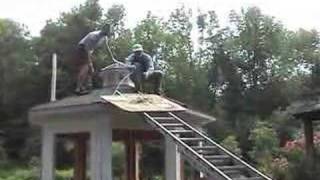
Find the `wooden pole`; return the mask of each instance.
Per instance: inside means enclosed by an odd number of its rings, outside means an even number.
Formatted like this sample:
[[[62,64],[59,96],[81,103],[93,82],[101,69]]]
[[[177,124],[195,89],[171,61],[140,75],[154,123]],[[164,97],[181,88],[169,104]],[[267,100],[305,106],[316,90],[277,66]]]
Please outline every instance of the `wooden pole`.
[[[77,180],[86,180],[86,157],[87,153],[86,148],[86,144],[87,136],[86,136],[83,134],[78,134],[80,135],[76,135],[74,139],[75,141],[75,156],[74,179]]]
[[[185,179],[185,172],[184,174],[185,168],[185,162],[183,158],[181,158],[180,161],[180,175],[182,180]]]
[[[308,160],[312,161],[313,160],[315,151],[314,152],[313,129],[313,125],[311,120],[305,120],[303,121],[304,123],[304,127],[305,139],[306,151],[306,155],[308,159]]]
[[[51,87],[51,101],[56,101],[56,85],[57,69],[57,55],[55,52],[52,56],[52,72]]]
[[[140,166],[139,162],[140,158],[140,144],[137,140],[135,136],[135,131],[130,131],[129,129],[128,134],[128,136],[126,142],[126,162],[127,162],[126,166],[126,170],[127,180],[138,180],[140,179],[139,174],[140,176]]]
[[[140,157],[142,150],[142,146],[140,142],[136,140],[135,143],[135,163],[134,161],[135,167],[135,175],[136,179],[135,177],[136,180],[140,180],[140,158],[142,157]]]

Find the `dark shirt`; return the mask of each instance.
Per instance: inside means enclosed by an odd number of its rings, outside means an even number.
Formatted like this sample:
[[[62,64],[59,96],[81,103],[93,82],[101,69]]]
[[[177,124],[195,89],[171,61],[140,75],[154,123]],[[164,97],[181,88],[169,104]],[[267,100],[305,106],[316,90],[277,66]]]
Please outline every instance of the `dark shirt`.
[[[129,56],[127,60],[130,65],[132,65],[136,63],[137,63],[141,64],[143,72],[148,72],[146,71],[154,70],[154,67],[153,62],[151,56],[143,52],[141,53],[143,54],[137,55],[133,53],[130,55]]]
[[[101,31],[93,31],[88,34],[82,39],[81,40],[78,44],[82,46],[84,46],[85,50],[89,51],[87,52],[93,51],[96,47],[101,45],[106,39],[106,36],[101,33]]]

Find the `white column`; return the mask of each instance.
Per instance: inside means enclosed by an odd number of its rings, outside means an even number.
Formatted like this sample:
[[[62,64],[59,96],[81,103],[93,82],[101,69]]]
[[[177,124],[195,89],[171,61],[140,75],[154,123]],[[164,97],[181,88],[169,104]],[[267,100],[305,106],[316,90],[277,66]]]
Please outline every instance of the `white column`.
[[[177,145],[168,137],[166,135],[165,140],[165,174],[166,180],[181,180],[181,170],[180,166],[181,161],[180,154],[178,151]]]
[[[108,120],[106,119],[105,118],[105,122],[97,122],[95,129],[91,131],[91,149],[91,169],[91,176],[92,180],[112,180],[112,128]]]
[[[55,153],[54,155],[55,149],[55,136],[53,132],[48,128],[47,127],[43,127],[42,130],[42,163],[41,176],[41,180],[54,180],[54,179],[55,171],[54,173],[55,165]]]

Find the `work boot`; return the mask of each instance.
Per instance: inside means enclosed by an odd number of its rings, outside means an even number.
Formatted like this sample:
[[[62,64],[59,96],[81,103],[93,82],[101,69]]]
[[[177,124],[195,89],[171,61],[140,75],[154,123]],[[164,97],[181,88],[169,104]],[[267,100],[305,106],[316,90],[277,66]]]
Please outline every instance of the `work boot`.
[[[90,93],[88,92],[91,92],[86,89],[82,87],[80,88],[76,88],[74,92],[76,93],[74,94],[81,96],[79,95],[84,95]]]

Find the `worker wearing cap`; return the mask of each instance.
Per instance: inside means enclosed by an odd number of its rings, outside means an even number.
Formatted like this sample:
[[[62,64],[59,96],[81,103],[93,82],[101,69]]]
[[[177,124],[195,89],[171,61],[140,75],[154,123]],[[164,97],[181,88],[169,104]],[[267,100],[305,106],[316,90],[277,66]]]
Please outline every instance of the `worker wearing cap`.
[[[163,75],[162,71],[156,70],[154,69],[154,65],[151,56],[144,52],[142,45],[138,44],[135,44],[132,49],[132,53],[127,59],[127,64],[133,69],[133,73],[131,74],[130,79],[134,82],[135,88],[137,92],[141,92],[142,91],[143,83],[147,81],[148,82],[152,83],[154,87],[153,89],[155,94],[160,94],[161,90],[161,82]]]
[[[94,31],[89,33],[83,38],[82,38],[78,44],[76,53],[76,57],[75,59],[78,73],[77,74],[77,83],[75,92],[78,94],[84,94],[88,93],[88,82],[90,82],[92,78],[92,74],[94,73],[94,68],[92,60],[92,54],[95,49],[105,42],[107,42],[107,37],[110,36],[111,30],[111,26],[110,24],[106,24],[101,30]]]

